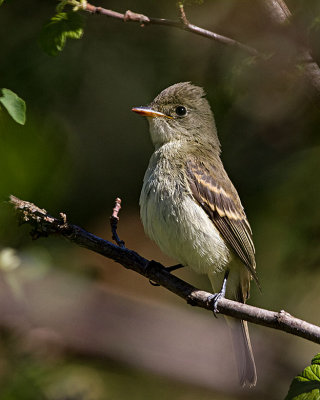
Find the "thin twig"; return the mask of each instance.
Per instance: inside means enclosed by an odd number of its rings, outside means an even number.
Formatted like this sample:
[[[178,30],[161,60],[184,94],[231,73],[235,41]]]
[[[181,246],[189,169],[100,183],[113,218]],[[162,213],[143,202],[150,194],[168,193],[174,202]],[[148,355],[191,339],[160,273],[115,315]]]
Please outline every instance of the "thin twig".
[[[120,211],[121,207],[121,200],[120,198],[116,198],[115,201],[115,207],[113,208],[113,212],[110,218],[110,222],[112,234],[112,239],[116,242],[118,246],[123,247],[121,248],[125,247],[125,242],[119,238],[118,234],[117,233],[117,227],[119,219],[119,217],[118,215]]]
[[[184,13],[184,9],[180,7],[181,16],[180,21],[176,21],[162,18],[151,18],[142,14],[133,12],[129,10],[124,13],[124,14],[100,7],[96,7],[88,3],[85,5],[85,11],[95,14],[99,14],[127,22],[138,22],[141,26],[150,25],[159,25],[176,28],[190,32],[221,43],[225,45],[229,45],[240,49],[253,56],[259,56],[258,51],[253,47],[246,45],[228,37],[210,31],[189,23]]]
[[[166,271],[163,265],[156,262],[151,262],[133,251],[124,247],[120,247],[98,237],[75,225],[69,224],[65,218],[58,219],[49,215],[46,210],[40,208],[29,202],[21,200],[14,196],[10,196],[10,201],[22,218],[23,222],[31,224],[33,230],[38,233],[38,237],[53,234],[57,234],[63,236],[78,245],[86,248],[100,254],[121,264],[126,268],[133,270],[149,279],[159,284],[182,298],[192,305],[197,306],[212,311],[210,299],[212,294],[198,289],[189,284]],[[223,314],[248,321],[257,324],[276,329],[295,335],[320,344],[320,327],[316,326],[294,317],[282,310],[279,312],[270,311],[226,299],[221,299],[218,304],[218,311]]]
[[[264,55],[256,49],[238,41],[192,24],[188,21],[182,3],[179,4],[180,14],[180,20],[176,21],[162,18],[151,18],[143,14],[133,12],[128,10],[124,14],[86,3],[84,10],[91,13],[103,15],[127,22],[138,22],[141,26],[150,25],[160,25],[180,29],[218,42],[222,44],[238,48],[250,55],[258,57],[262,59]],[[304,76],[310,83],[318,99],[320,98],[320,69],[318,65],[313,59],[309,49],[305,46],[300,46],[299,54],[296,61],[302,76]],[[291,15],[290,11],[283,0],[259,0],[271,19],[277,24],[283,24],[289,22]]]
[[[180,17],[181,22],[185,25],[188,25],[189,23],[188,18],[187,20],[186,14],[184,8],[184,6],[182,2],[179,2],[179,3]]]

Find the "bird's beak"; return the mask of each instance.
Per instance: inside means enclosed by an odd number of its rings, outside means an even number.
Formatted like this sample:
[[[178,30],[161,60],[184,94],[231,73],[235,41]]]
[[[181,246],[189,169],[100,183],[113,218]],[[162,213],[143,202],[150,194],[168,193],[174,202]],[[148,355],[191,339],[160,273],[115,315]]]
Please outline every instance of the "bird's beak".
[[[135,107],[131,109],[133,110],[132,111],[137,113],[143,116],[154,118],[157,117],[163,117],[172,119],[172,117],[165,114],[161,112],[153,110],[153,109],[146,107]]]

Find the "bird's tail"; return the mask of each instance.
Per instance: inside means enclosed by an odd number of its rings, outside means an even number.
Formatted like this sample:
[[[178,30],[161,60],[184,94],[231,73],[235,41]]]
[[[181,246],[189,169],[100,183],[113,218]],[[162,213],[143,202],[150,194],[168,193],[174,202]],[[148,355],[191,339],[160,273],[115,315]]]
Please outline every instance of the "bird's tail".
[[[251,343],[248,330],[247,322],[242,320],[237,320],[228,318],[228,321],[231,328],[234,350],[236,358],[240,383],[243,386],[247,386],[251,387],[256,385],[257,378],[256,369],[254,358],[252,350]]]
[[[226,317],[226,319],[231,330],[234,351],[237,364],[239,378],[241,386],[247,386],[251,387],[256,385],[257,378],[256,369],[249,333],[247,322],[242,320]],[[240,265],[238,269],[236,264],[230,271],[227,283],[226,297],[230,299],[244,303],[248,296],[250,285],[250,276],[247,270]],[[225,274],[221,273],[219,274],[210,274],[208,275],[215,292],[215,287],[220,287],[223,275]]]

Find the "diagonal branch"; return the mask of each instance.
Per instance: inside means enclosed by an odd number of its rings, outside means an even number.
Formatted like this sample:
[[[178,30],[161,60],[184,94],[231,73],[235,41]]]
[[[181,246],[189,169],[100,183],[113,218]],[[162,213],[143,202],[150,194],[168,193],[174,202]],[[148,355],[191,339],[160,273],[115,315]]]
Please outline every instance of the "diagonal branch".
[[[179,21],[160,18],[151,18],[142,14],[136,13],[129,10],[124,13],[124,14],[100,7],[97,7],[88,3],[87,2],[83,9],[88,12],[95,14],[99,14],[127,22],[138,22],[141,26],[150,25],[160,25],[179,29],[187,31],[204,37],[218,42],[222,44],[232,46],[240,49],[253,56],[259,56],[258,51],[254,48],[230,38],[205,29],[199,27],[188,22],[183,9],[180,8],[181,13],[181,17]]]
[[[35,238],[56,234],[64,237],[76,244],[100,254],[121,264],[126,268],[134,271],[159,284],[184,299],[189,304],[203,308],[212,311],[210,300],[211,293],[200,290],[196,288],[166,271],[163,265],[156,262],[151,262],[132,250],[115,245],[94,235],[75,225],[68,223],[65,214],[60,214],[60,218],[55,218],[48,214],[46,210],[40,208],[29,202],[21,200],[14,196],[10,196],[10,202],[18,212],[21,218],[22,223],[28,223],[33,227],[32,234]],[[221,299],[218,305],[218,311],[223,314],[248,321],[257,324],[276,329],[307,339],[316,343],[320,343],[320,327],[316,326],[294,317],[282,310],[279,312],[270,311],[226,299]]]
[[[264,55],[256,49],[233,39],[202,28],[198,26],[191,24],[188,20],[184,11],[183,5],[179,4],[180,12],[180,17],[178,21],[161,18],[151,18],[145,15],[133,12],[128,9],[124,14],[100,7],[97,7],[89,3],[85,3],[82,9],[93,14],[99,14],[127,22],[134,22],[138,23],[142,26],[149,25],[160,25],[184,30],[218,42],[222,44],[238,48],[250,55],[263,59]],[[318,65],[312,57],[309,49],[305,46],[300,45],[297,60],[297,67],[301,71],[301,75],[306,78],[318,99],[320,99],[320,69]],[[291,13],[284,0],[259,0],[269,18],[277,25],[283,25],[290,22]]]
[[[284,0],[261,0],[261,3],[265,10],[269,15],[270,19],[274,22],[278,24],[282,24],[288,22],[288,21],[291,17],[291,13]]]

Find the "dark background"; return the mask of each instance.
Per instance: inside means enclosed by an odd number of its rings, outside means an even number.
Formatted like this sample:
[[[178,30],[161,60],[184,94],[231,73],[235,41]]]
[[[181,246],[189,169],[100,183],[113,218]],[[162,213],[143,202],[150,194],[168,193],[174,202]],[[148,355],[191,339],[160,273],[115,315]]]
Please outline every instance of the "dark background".
[[[180,81],[190,81],[205,88],[215,116],[222,147],[223,162],[240,195],[253,230],[257,256],[257,268],[263,294],[252,284],[251,304],[274,310],[284,310],[319,326],[320,252],[319,130],[320,120],[319,105],[295,58],[301,44],[310,46],[315,60],[320,59],[320,7],[317,1],[292,0],[287,3],[293,14],[292,29],[275,27],[257,0],[216,0],[186,6],[187,15],[192,23],[254,46],[266,55],[266,60],[259,61],[241,51],[180,30],[156,26],[141,26],[87,13],[84,35],[81,40],[69,40],[63,52],[56,57],[46,55],[38,45],[41,28],[54,13],[56,1],[8,1],[0,7],[0,32],[1,44],[0,85],[18,93],[27,103],[27,124],[21,128],[4,113],[0,112],[0,250],[1,284],[0,393],[2,399],[88,399],[167,398],[188,399],[283,398],[293,377],[307,365],[319,348],[314,344],[258,326],[250,326],[258,371],[258,386],[252,391],[238,390],[236,370],[222,316],[217,321],[201,310],[192,309],[163,289],[153,287],[144,279],[114,263],[57,238],[31,241],[27,227],[17,227],[15,215],[6,202],[9,193],[30,201],[56,215],[65,212],[69,221],[110,240],[109,218],[116,196],[121,197],[123,204],[118,232],[126,245],[148,258],[172,264],[144,235],[139,218],[138,200],[143,177],[152,149],[146,121],[131,112],[131,107],[148,104],[163,88]],[[122,12],[128,9],[151,16],[176,19],[179,15],[174,1],[152,2],[145,0],[112,1],[95,4]],[[207,278],[183,270],[177,274],[198,287],[210,290]]]

